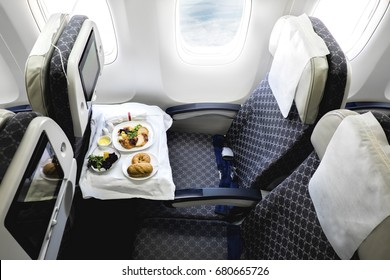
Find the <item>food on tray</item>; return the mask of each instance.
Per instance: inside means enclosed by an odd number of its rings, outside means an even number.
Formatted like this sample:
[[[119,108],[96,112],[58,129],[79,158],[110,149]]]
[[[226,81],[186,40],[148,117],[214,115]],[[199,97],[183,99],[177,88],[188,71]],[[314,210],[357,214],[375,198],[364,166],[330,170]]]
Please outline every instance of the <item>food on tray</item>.
[[[107,135],[105,135],[101,136],[98,140],[98,145],[101,147],[106,147],[110,145],[111,143],[111,137]]]
[[[88,157],[88,161],[87,166],[89,167],[93,166],[92,167],[100,171],[101,171],[102,168],[106,170],[110,169],[114,163],[118,160],[118,154],[117,156],[115,152],[109,153],[111,152],[104,152],[103,155],[91,155]]]
[[[153,167],[151,163],[151,158],[149,154],[143,152],[134,155],[131,160],[131,165],[127,167],[127,172],[130,177],[136,178],[140,178],[147,177],[151,175],[153,171]]]
[[[140,163],[134,164],[131,164],[127,169],[127,171],[130,177],[139,178],[141,178],[150,176],[153,171],[153,167],[152,164],[144,162]]]
[[[132,164],[143,163],[150,163],[151,161],[151,160],[150,156],[146,153],[137,153],[132,159]]]
[[[148,129],[140,124],[139,124],[134,127],[129,126],[125,127],[122,128],[118,130],[118,140],[122,147],[126,149],[130,149],[136,147],[141,147],[145,145],[148,141],[149,132]]]
[[[56,179],[60,178],[61,168],[56,160],[53,159],[52,161],[44,165],[42,169],[43,174],[49,178],[56,178]]]

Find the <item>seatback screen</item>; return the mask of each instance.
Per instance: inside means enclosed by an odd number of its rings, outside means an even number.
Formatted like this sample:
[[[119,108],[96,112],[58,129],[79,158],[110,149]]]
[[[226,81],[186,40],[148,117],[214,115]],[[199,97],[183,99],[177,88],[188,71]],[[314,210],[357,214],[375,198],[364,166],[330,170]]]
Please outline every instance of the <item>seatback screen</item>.
[[[37,259],[39,255],[47,231],[57,198],[64,176],[63,170],[58,161],[51,145],[45,133],[43,133],[40,138],[31,158],[8,212],[5,221],[5,226],[10,233],[32,259]]]
[[[94,32],[92,31],[88,39],[87,44],[84,50],[81,58],[79,64],[79,69],[80,77],[83,88],[86,101],[90,101],[93,95],[98,78],[100,71],[100,67],[98,53],[95,38]]]

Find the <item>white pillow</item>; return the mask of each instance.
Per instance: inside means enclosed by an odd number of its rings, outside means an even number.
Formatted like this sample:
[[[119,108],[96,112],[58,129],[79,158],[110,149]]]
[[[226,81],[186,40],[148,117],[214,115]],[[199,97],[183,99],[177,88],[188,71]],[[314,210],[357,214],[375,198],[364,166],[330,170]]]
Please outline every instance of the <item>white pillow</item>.
[[[269,46],[269,50],[274,57],[269,76],[269,83],[277,101],[283,116],[287,117],[294,99],[300,116],[301,121],[307,124],[311,124],[315,122],[318,112],[318,108],[322,98],[326,82],[328,71],[328,64],[326,56],[329,52],[324,42],[314,31],[311,22],[305,14],[298,17],[288,16],[284,16],[277,21],[271,34]]]
[[[309,183],[309,190],[319,221],[326,236],[340,258],[349,260],[365,239],[369,237],[371,232],[381,224],[390,214],[390,147],[385,134],[382,128],[371,112],[361,115],[348,116],[341,122],[327,147],[321,163]],[[382,245],[389,256],[390,248],[390,243]]]

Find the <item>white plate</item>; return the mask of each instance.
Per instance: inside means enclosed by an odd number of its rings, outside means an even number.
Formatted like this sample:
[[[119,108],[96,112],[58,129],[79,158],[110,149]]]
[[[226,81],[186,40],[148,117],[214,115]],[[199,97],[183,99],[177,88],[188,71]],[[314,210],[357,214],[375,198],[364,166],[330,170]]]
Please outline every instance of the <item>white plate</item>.
[[[128,172],[127,174],[127,169],[132,163],[132,158],[138,153],[134,153],[130,155],[124,160],[123,159],[122,167],[122,171],[125,176],[130,179],[135,180],[145,180],[150,178],[156,174],[158,170],[158,160],[156,156],[150,153],[146,153],[150,156],[151,160],[150,164],[151,163],[153,167],[153,171],[152,171],[151,175],[150,175],[146,177],[136,178],[129,176]]]
[[[104,152],[115,153],[118,157],[117,161],[114,162],[110,169],[107,170],[103,168],[99,170],[98,169],[91,166],[90,169],[97,173],[102,173],[112,169],[120,159],[121,155],[120,154],[116,149],[108,147],[104,147],[104,148],[97,147],[91,154],[91,155],[98,156],[103,156],[104,154]]]
[[[112,142],[114,147],[118,150],[122,152],[134,152],[142,150],[147,148],[151,146],[153,142],[154,138],[153,132],[152,128],[150,124],[144,121],[130,121],[122,123],[121,123],[115,126],[112,133]],[[140,147],[136,147],[129,149],[124,148],[119,142],[119,140],[121,136],[118,136],[118,132],[119,130],[129,126],[134,127],[139,124],[142,126],[147,128],[149,132],[148,135],[148,141],[145,145]]]

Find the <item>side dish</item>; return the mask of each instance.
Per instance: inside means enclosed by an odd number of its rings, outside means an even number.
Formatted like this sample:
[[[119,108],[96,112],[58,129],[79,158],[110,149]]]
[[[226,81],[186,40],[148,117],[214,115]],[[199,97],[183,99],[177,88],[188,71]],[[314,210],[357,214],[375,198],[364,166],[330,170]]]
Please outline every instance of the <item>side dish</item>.
[[[112,166],[118,159],[118,155],[114,152],[110,153],[111,152],[104,152],[103,155],[91,155],[88,157],[88,161],[87,165],[89,169],[90,166],[99,171],[101,171],[101,169],[109,170]]]

